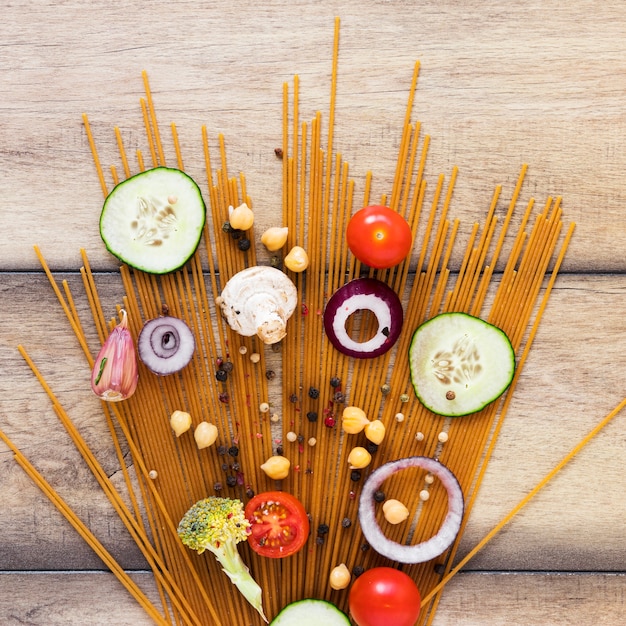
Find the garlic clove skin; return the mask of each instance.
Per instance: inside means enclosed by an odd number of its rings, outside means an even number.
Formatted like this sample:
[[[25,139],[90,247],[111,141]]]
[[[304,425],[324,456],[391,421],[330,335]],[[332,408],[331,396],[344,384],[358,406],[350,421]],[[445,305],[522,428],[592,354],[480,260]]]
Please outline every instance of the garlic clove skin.
[[[120,322],[111,332],[99,352],[92,369],[91,384],[92,389],[97,396],[103,400],[113,402],[124,400],[132,396],[136,389],[138,381],[138,367],[134,344],[129,330],[126,311],[121,309],[122,318]]]

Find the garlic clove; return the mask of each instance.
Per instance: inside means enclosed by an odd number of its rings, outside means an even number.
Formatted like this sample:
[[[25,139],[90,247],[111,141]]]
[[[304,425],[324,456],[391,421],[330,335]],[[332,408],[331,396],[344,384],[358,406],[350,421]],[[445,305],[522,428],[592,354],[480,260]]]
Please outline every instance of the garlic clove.
[[[91,380],[91,387],[95,394],[103,400],[112,402],[124,400],[132,396],[136,389],[138,380],[138,371],[137,360],[133,340],[129,330],[126,311],[121,309],[122,318],[120,322],[111,332],[99,352],[93,366]]]

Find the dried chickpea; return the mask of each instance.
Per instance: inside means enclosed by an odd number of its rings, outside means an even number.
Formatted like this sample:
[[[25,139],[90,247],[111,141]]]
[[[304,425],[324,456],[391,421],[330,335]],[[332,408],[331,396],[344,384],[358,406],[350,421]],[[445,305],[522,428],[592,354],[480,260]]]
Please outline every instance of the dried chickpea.
[[[175,433],[177,437],[181,436],[183,433],[190,429],[192,422],[190,414],[186,412],[178,410],[175,410],[170,417],[170,424]]]
[[[344,431],[349,434],[356,434],[362,431],[370,422],[365,413],[361,408],[354,406],[349,406],[344,408],[342,415],[342,427]]]
[[[368,440],[377,445],[379,445],[383,441],[385,434],[385,427],[382,421],[378,420],[374,420],[365,426],[365,435]]]
[[[338,590],[345,589],[349,584],[351,579],[351,575],[347,567],[343,562],[341,564],[333,568],[330,574],[329,579],[329,584],[332,589]]]
[[[371,460],[371,455],[365,448],[361,447],[354,447],[351,451],[348,457],[348,461],[350,469],[362,469],[366,467],[370,464]]]
[[[406,520],[409,516],[409,512],[406,506],[396,499],[388,499],[383,505],[383,512],[386,520],[391,524],[398,524]]]
[[[288,476],[290,467],[290,461],[285,457],[278,455],[270,457],[260,466],[267,476],[275,480],[282,480]]]
[[[194,437],[197,447],[201,449],[208,447],[214,444],[217,439],[218,434],[218,430],[215,425],[205,421],[202,421],[196,428],[194,432]]]
[[[282,248],[286,243],[288,235],[288,227],[270,227],[261,235],[261,242],[266,248],[270,252],[276,251]]]
[[[309,266],[309,258],[307,252],[301,246],[294,246],[284,259],[284,265],[290,270],[296,272],[302,272]]]
[[[229,206],[229,222],[231,227],[236,230],[248,230],[252,227],[254,220],[254,213],[245,202],[235,208]]]

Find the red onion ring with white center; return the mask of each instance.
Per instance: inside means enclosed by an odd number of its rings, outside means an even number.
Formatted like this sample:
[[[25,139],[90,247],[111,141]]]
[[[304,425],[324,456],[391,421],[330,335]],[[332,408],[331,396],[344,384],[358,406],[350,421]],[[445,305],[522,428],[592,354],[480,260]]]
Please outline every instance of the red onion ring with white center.
[[[386,463],[371,473],[364,484],[359,501],[359,520],[364,537],[376,552],[390,559],[403,563],[412,564],[430,561],[445,552],[452,544],[460,529],[464,511],[464,500],[461,488],[454,474],[445,466],[433,458],[421,456],[414,456]],[[377,523],[374,494],[388,478],[399,471],[408,468],[422,468],[438,478],[448,492],[448,512],[439,530],[433,537],[415,545],[404,545],[387,538]]]
[[[137,343],[137,348],[140,359],[152,372],[158,375],[168,375],[179,371],[189,363],[195,350],[195,342],[192,332],[186,323],[182,320],[172,316],[166,315],[146,321],[140,332]]]
[[[334,347],[343,354],[356,358],[373,358],[385,353],[392,347],[399,337],[403,323],[403,309],[397,294],[386,284],[376,278],[357,278],[340,287],[330,298],[324,311],[324,325],[327,336]],[[376,334],[365,342],[358,342],[351,338],[346,329],[346,324],[350,316],[360,310],[369,310],[376,316],[378,327]]]

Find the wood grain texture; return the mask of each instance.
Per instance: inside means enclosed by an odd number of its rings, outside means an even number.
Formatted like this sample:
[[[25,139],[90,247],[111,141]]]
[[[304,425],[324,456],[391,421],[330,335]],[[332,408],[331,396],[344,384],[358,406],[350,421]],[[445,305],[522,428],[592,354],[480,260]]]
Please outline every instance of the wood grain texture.
[[[460,167],[451,209],[465,230],[484,216],[496,185],[503,184],[501,204],[505,207],[523,163],[529,164],[521,201],[562,195],[565,220],[578,223],[574,237],[461,544],[459,557],[469,551],[550,469],[626,395],[623,372],[626,325],[626,189],[622,172],[626,171],[626,5],[616,1],[481,2],[380,0],[232,2],[114,0],[98,4],[86,0],[0,1],[0,197],[0,305],[0,424],[126,568],[140,571],[146,564],[59,424],[48,399],[15,348],[24,343],[114,481],[122,478],[98,404],[88,389],[89,372],[32,249],[38,243],[56,273],[80,291],[80,248],[86,248],[107,304],[118,302],[122,294],[115,260],[104,249],[96,225],[103,199],[81,118],[87,112],[104,166],[121,166],[113,129],[118,126],[134,171],[136,149],[147,150],[139,100],[144,94],[141,72],[147,70],[169,160],[173,159],[170,121],[176,124],[186,170],[204,181],[201,127],[206,124],[212,147],[223,132],[231,171],[244,171],[261,231],[280,215],[281,166],[273,151],[281,142],[282,84],[300,75],[302,120],[328,109],[334,17],[342,18],[334,146],[348,162],[360,195],[367,170],[374,172],[373,196],[390,192],[414,62],[420,60],[421,70],[413,116],[432,139],[425,173],[431,195],[438,175]],[[618,624],[623,620],[626,504],[623,466],[626,415],[620,415],[497,537],[447,587],[435,625]],[[0,458],[0,622],[39,624],[146,624],[141,611],[109,574],[90,574],[102,564],[32,484],[3,446]],[[89,329],[89,310],[79,301],[79,311]],[[458,268],[461,252],[454,253],[450,266]],[[90,347],[97,349],[96,335],[90,331]],[[138,574],[149,588],[151,576]]]

